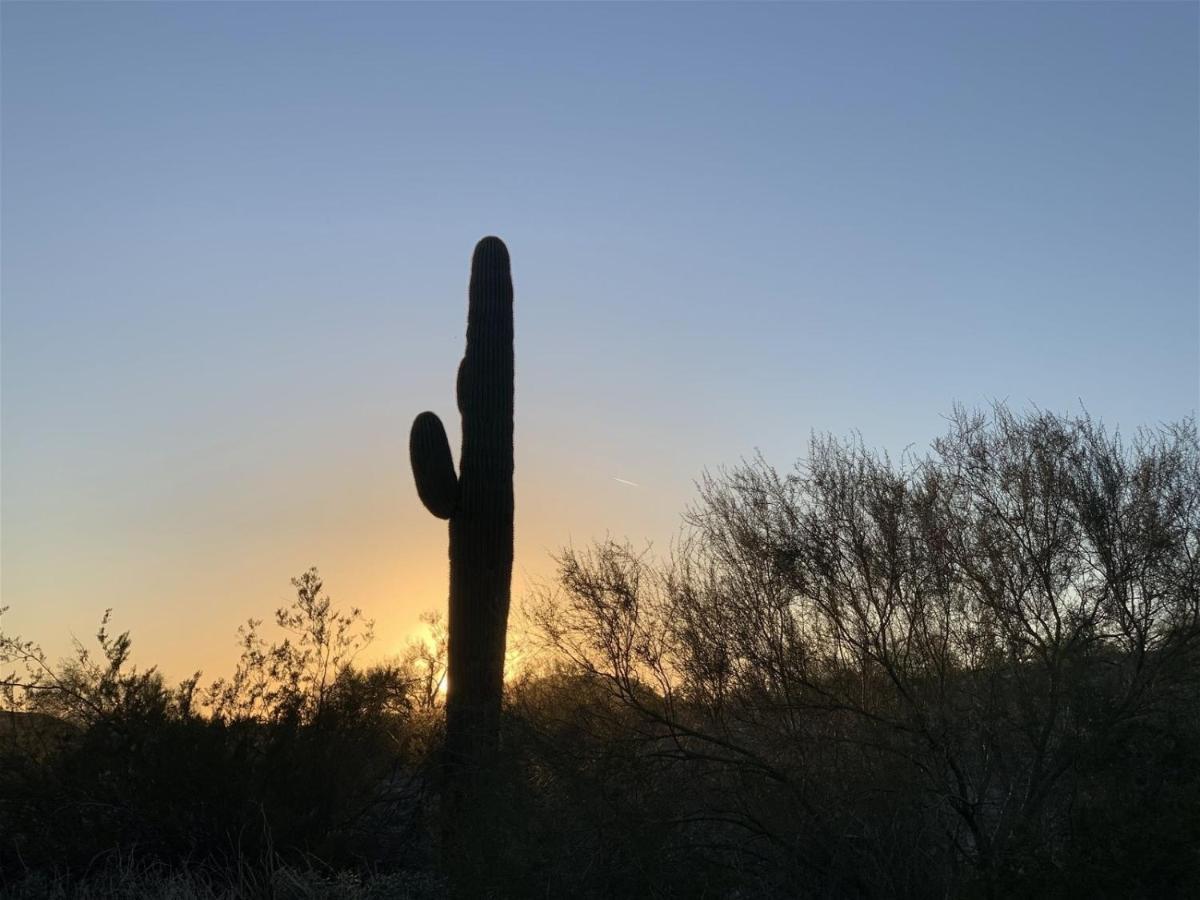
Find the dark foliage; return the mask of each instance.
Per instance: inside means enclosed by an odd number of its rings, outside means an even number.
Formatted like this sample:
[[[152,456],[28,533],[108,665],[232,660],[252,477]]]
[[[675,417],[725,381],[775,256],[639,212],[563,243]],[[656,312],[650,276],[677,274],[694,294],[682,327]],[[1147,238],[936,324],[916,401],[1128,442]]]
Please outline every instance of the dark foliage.
[[[989,417],[960,414],[929,456],[895,463],[852,442],[817,440],[805,465],[784,476],[757,460],[706,479],[676,552],[662,561],[612,542],[562,555],[558,584],[529,605],[530,624],[544,648],[508,682],[489,818],[492,866],[472,874],[475,895],[503,897],[1188,897],[1200,894],[1200,448],[1192,422],[1120,440],[1091,421],[997,410]],[[390,873],[380,896],[407,896],[415,883],[435,892],[446,882],[433,760],[442,741],[438,688],[445,671],[445,636],[390,666],[353,666],[371,631],[359,614],[336,611],[312,571],[296,580],[297,602],[275,618],[286,637],[269,644],[253,621],[242,630],[243,660],[232,677],[199,691],[195,677],[176,689],[129,665],[129,637],[99,632],[100,655],[51,666],[33,644],[3,637],[9,707],[0,717],[0,876],[11,888],[49,872],[76,885],[111,884],[111,861],[136,859],[174,873],[203,869],[206,884],[279,896],[280,867]],[[368,896],[314,891],[294,896]]]
[[[0,748],[0,874],[7,881],[31,871],[49,871],[77,878],[131,856],[146,865],[199,865],[235,878],[246,865],[261,868],[316,859],[330,868],[426,867],[429,848],[423,832],[427,759],[438,728],[427,683],[445,653],[415,647],[405,662],[357,670],[351,664],[354,653],[370,639],[370,627],[356,610],[343,616],[323,596],[315,570],[294,580],[298,600],[275,618],[288,637],[268,647],[253,620],[240,632],[244,653],[234,677],[199,693],[196,677],[171,690],[155,672],[139,672],[129,664],[129,635],[112,638],[102,625],[98,638],[104,661],[97,665],[81,645],[74,660],[54,668],[33,644],[4,637],[4,659],[23,664],[25,674],[7,678],[10,711],[0,713],[7,727]]]
[[[990,416],[958,414],[932,454],[897,465],[853,442],[817,440],[806,465],[783,477],[760,460],[705,480],[685,538],[674,558],[658,565],[614,543],[562,557],[560,589],[545,596],[535,614],[547,642],[622,713],[595,752],[623,744],[628,770],[614,782],[675,786],[666,797],[635,787],[647,809],[629,808],[629,822],[668,822],[660,859],[683,855],[686,873],[721,864],[735,883],[783,896],[1138,897],[1193,896],[1200,887],[1200,454],[1193,423],[1139,434],[1128,444],[1090,420],[997,410]]]

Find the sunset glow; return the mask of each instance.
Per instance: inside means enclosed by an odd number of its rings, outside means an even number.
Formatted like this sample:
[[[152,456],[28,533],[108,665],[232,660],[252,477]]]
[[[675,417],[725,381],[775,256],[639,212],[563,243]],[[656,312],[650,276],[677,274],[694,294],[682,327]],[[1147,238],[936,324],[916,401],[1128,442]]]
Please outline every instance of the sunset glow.
[[[162,3],[0,1],[0,898],[676,899],[1200,898],[1200,2]]]
[[[761,452],[783,466],[802,453],[810,431],[861,429],[869,441],[898,451],[936,435],[952,403],[1006,398],[1069,410],[1081,400],[1112,423],[1154,422],[1197,407],[1195,7],[1004,6],[482,7],[472,14],[432,5],[4,5],[3,384],[3,594],[5,625],[65,653],[71,635],[90,636],[105,607],[134,635],[135,655],[180,676],[199,666],[215,676],[234,662],[236,625],[288,600],[290,577],[316,564],[337,603],[362,606],[377,622],[376,654],[404,644],[422,612],[446,606],[446,530],[419,507],[406,460],[407,426],[421,408],[440,412],[457,447],[453,365],[461,354],[469,248],[485,232],[503,233],[513,253],[516,290],[516,601],[553,572],[552,552],[608,533],[667,547],[701,472]],[[576,55],[598,33],[606,48]]]

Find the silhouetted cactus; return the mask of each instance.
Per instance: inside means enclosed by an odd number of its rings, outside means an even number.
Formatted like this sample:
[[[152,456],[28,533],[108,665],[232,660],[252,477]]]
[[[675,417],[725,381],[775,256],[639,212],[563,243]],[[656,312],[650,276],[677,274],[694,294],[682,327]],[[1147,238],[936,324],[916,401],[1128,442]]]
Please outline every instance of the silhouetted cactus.
[[[466,350],[457,375],[457,400],[462,419],[462,448],[457,476],[443,425],[434,412],[422,412],[414,421],[410,438],[410,454],[419,497],[435,516],[449,520],[450,580],[445,802],[449,829],[476,804],[497,752],[513,550],[513,420],[514,398],[513,299],[509,255],[502,240],[487,236],[474,249],[470,282]]]

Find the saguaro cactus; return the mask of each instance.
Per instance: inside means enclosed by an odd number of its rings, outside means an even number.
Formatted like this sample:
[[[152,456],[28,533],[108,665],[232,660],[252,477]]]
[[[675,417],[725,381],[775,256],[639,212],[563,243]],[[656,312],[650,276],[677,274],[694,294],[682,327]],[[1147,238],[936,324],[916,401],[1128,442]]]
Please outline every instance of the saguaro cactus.
[[[419,497],[434,516],[449,520],[450,583],[446,752],[446,813],[452,819],[478,800],[479,786],[485,783],[497,751],[513,555],[513,422],[514,400],[513,296],[508,250],[501,239],[487,236],[475,246],[470,279],[466,350],[457,375],[457,400],[462,419],[462,444],[457,476],[443,424],[433,412],[422,412],[413,423],[410,439],[410,456]]]

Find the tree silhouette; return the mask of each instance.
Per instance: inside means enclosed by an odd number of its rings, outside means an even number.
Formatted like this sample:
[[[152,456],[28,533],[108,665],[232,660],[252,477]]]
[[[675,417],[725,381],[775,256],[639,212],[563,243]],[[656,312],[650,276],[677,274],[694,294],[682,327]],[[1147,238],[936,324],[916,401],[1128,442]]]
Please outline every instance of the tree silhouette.
[[[1000,406],[989,416],[959,412],[930,455],[897,464],[855,441],[815,440],[807,464],[783,476],[760,459],[704,479],[680,552],[662,566],[614,542],[562,556],[558,589],[535,609],[545,639],[634,713],[638,724],[625,732],[669,777],[694,787],[684,808],[672,816],[738,847],[729,864],[766,856],[775,874],[795,872],[795,889],[835,895],[1055,894],[1091,890],[1166,897],[1194,882],[1196,776],[1188,770],[1200,717],[1200,448],[1193,423],[1138,434],[1129,444],[1089,419],[1013,413]],[[1156,865],[1113,864],[1133,838]],[[1190,796],[1192,813],[1167,816],[1171,796]],[[1094,861],[1085,869],[1064,862],[1087,855]]]

